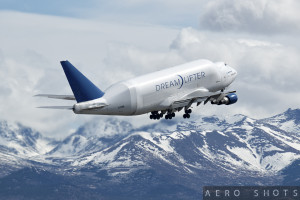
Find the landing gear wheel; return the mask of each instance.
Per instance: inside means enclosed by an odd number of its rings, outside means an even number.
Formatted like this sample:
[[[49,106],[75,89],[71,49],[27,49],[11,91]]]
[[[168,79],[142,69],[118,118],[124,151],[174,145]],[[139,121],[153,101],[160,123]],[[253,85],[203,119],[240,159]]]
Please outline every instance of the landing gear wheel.
[[[154,115],[158,114],[158,111],[152,111],[151,114]]]
[[[172,113],[171,116],[174,117],[175,117],[175,113]]]
[[[150,115],[150,119],[153,119],[153,115]]]
[[[187,114],[187,113],[183,115],[183,118],[190,118],[190,114]]]
[[[188,114],[192,113],[192,110],[190,109],[188,109],[184,111],[186,112],[184,113]]]
[[[172,119],[173,115],[172,117],[172,114],[167,114],[166,116],[165,114],[165,119]]]

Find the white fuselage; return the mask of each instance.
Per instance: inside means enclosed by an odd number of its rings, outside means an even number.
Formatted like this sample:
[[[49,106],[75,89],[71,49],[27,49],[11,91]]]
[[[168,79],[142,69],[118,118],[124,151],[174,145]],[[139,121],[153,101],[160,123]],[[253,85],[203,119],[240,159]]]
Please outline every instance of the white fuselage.
[[[104,96],[100,98],[75,104],[74,108],[74,112],[78,114],[89,114],[112,115],[138,115],[154,111],[162,111],[170,109],[170,104],[173,101],[179,100],[186,96],[190,95],[194,98],[196,94],[203,92],[213,94],[229,86],[234,80],[237,74],[235,70],[223,63],[216,63],[206,60],[198,60],[192,62],[166,69],[141,76],[125,81],[120,82],[113,85],[106,90]],[[105,105],[102,107],[91,109],[99,105]]]

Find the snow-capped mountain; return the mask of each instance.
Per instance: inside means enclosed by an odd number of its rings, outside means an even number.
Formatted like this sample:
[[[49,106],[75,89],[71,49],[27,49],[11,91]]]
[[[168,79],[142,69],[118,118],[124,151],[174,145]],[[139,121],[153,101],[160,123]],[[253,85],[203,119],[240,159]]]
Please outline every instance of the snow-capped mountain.
[[[117,142],[129,134],[130,134],[133,129],[131,124],[127,122],[123,121],[119,121],[112,118],[102,121],[94,120],[80,127],[77,131],[66,138],[59,144],[48,153],[48,155],[55,156],[69,156],[80,155],[90,151],[99,151]]]
[[[264,119],[260,120],[264,123],[270,124],[276,126],[282,130],[283,130],[290,133],[298,134],[299,136],[300,132],[300,125],[299,127],[300,121],[300,109],[294,109],[296,110],[289,109],[285,112],[269,118]]]
[[[265,174],[276,172],[282,169],[300,157],[300,140],[295,134],[289,133],[279,129],[274,125],[266,124],[259,120],[256,120],[240,115],[228,122],[224,119],[219,119],[215,117],[203,118],[197,122],[191,122],[179,124],[174,132],[168,134],[155,131],[151,132],[145,131],[137,131],[123,139],[117,143],[101,151],[90,152],[77,158],[72,164],[72,166],[83,167],[88,164],[111,170],[116,174],[118,172],[114,168],[120,169],[120,173],[124,174],[125,169],[131,170],[138,166],[149,167],[154,158],[158,158],[163,162],[171,166],[177,167],[179,171],[185,171],[191,173],[198,169],[215,167],[230,171],[235,170],[244,170],[258,172]],[[212,129],[215,124],[217,130]]]
[[[38,155],[47,153],[49,151],[54,148],[53,140],[44,137],[39,133],[30,128],[24,126],[18,123],[12,123],[5,121],[0,121],[0,143],[2,150],[8,153],[22,156],[26,157],[30,157]]]
[[[29,165],[27,162],[33,158],[37,161],[42,156],[54,148],[57,144],[55,140],[44,137],[39,133],[30,128],[24,126],[18,123],[14,123],[5,121],[0,121],[0,161],[1,159],[0,165],[1,169],[0,172],[0,176],[6,175],[12,171]]]
[[[33,176],[47,181],[39,187],[49,187],[42,185],[48,183],[49,177],[57,177],[61,182],[55,188],[61,191],[65,191],[65,185],[69,185],[72,191],[84,199],[83,194],[96,198],[111,199],[120,199],[118,195],[122,195],[122,199],[138,199],[146,195],[151,199],[199,199],[201,195],[201,185],[253,185],[300,184],[300,176],[295,176],[295,172],[300,170],[300,140],[299,136],[300,124],[300,110],[290,110],[270,118],[256,120],[243,115],[237,115],[229,117],[205,116],[195,118],[189,121],[166,121],[162,120],[154,124],[138,128],[134,128],[130,123],[112,118],[100,121],[96,120],[87,123],[62,141],[56,141],[48,138],[42,137],[40,133],[16,123],[9,123],[4,121],[0,122],[0,168],[4,175],[10,174],[0,180],[0,184],[10,184],[18,188],[26,176]],[[21,181],[15,183],[9,182],[11,178]],[[20,171],[13,171],[24,168]],[[50,184],[55,180],[51,179]]]

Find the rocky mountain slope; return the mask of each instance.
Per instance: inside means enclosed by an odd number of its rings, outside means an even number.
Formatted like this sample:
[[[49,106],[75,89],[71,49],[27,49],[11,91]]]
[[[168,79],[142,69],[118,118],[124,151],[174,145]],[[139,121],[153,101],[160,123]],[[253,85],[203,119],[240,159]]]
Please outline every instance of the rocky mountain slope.
[[[130,123],[112,118],[102,121],[94,120],[83,126],[62,141],[56,141],[45,137],[31,129],[18,124],[1,121],[0,126],[0,157],[1,165],[0,194],[6,194],[6,198],[15,197],[11,192],[17,189],[26,199],[26,190],[22,190],[22,182],[27,181],[29,185],[34,184],[36,188],[48,188],[52,191],[58,190],[50,195],[63,195],[71,199],[82,199],[88,197],[107,199],[174,199],[200,199],[203,185],[261,185],[300,184],[300,177],[296,175],[296,170],[300,171],[300,139],[299,135],[300,125],[300,110],[289,110],[283,113],[269,118],[257,120],[241,115],[237,115],[229,117],[199,117],[195,120],[175,122],[161,120],[155,124],[138,128],[134,128]],[[37,190],[40,197],[50,192]],[[25,177],[33,177],[30,181]],[[56,179],[61,180],[54,185]]]

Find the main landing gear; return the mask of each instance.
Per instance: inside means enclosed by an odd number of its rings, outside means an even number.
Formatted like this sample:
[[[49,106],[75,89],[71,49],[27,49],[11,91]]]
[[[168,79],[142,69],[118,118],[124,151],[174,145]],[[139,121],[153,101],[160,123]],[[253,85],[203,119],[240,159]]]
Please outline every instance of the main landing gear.
[[[167,113],[169,114],[165,115],[165,119],[173,119],[171,118],[175,117],[175,113]]]
[[[186,111],[185,109],[185,115],[184,113],[183,118],[190,118],[190,113],[193,111],[191,109],[187,109]]]
[[[158,111],[153,111],[152,113],[151,111],[150,119],[158,120],[163,117],[163,113],[161,112],[162,113],[158,113]]]
[[[150,117],[150,119],[158,120],[162,118],[163,118],[164,114],[166,120],[174,118],[175,116],[174,110],[165,110],[163,111],[152,111]],[[185,109],[185,114],[183,114],[183,118],[190,118],[190,113],[191,115],[192,111],[191,109]],[[179,112],[182,108],[180,109],[175,110]]]

